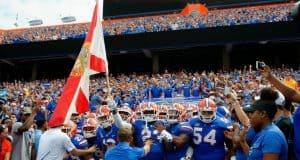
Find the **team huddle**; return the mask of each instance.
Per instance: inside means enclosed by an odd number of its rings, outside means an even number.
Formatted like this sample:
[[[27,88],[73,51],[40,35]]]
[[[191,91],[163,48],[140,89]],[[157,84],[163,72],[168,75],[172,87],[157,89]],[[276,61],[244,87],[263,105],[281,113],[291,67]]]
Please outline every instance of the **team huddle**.
[[[103,105],[99,108],[98,113],[88,113],[84,118],[77,114],[72,114],[71,122],[63,127],[63,131],[68,133],[73,144],[78,148],[85,148],[92,145],[97,145],[97,152],[92,155],[88,155],[82,159],[88,159],[92,156],[96,159],[103,158],[106,151],[118,144],[117,134],[120,126],[127,126],[133,128],[134,140],[131,145],[138,147],[143,147],[145,141],[151,139],[153,143],[149,153],[140,158],[147,160],[160,160],[191,159],[192,157],[195,159],[224,159],[226,154],[225,137],[224,131],[231,129],[229,115],[229,111],[223,106],[217,106],[211,98],[200,99],[198,103],[193,102],[185,103],[157,104],[153,102],[148,102],[142,103],[133,110],[129,107],[124,105],[117,109]],[[80,159],[79,157],[69,157],[72,159]],[[116,115],[119,115],[120,121]],[[111,110],[117,111],[117,113]]]

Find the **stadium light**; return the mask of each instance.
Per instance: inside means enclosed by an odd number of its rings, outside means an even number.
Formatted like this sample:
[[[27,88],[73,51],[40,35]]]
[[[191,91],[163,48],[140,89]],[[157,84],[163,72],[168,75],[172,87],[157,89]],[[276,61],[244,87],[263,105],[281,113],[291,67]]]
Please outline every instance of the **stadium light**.
[[[64,16],[66,17],[62,17],[61,20],[63,23],[67,23],[76,21],[76,18],[73,16]]]
[[[36,20],[31,20],[28,22],[30,26],[35,26],[44,24],[42,23],[44,22],[40,19],[34,19]]]

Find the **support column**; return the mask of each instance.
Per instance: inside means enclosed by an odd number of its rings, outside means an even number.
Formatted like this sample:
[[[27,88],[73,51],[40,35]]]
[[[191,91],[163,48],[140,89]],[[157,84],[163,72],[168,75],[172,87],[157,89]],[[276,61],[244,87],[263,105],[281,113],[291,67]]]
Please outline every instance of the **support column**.
[[[226,44],[223,51],[222,56],[222,61],[223,69],[225,70],[229,70],[230,68],[230,54],[232,50],[233,46],[232,44]]]
[[[159,55],[155,54],[153,54],[152,57],[152,72],[155,73],[159,73]]]
[[[282,63],[281,61],[280,63],[280,60],[279,55],[274,55],[275,57],[274,58],[274,66],[279,67],[281,67]],[[272,55],[272,56],[273,56],[273,55]]]
[[[38,62],[34,62],[32,68],[31,80],[36,80],[37,79],[38,67]]]
[[[297,53],[296,52],[297,56],[296,54],[297,59],[296,63],[299,64],[297,67],[299,68],[297,69],[300,69],[300,46],[298,46]]]

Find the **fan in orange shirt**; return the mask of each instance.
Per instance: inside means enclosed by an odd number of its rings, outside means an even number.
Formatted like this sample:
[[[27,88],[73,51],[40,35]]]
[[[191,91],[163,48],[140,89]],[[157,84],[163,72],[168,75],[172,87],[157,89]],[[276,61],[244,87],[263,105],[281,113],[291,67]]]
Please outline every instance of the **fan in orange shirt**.
[[[12,146],[11,142],[7,139],[8,133],[8,129],[5,125],[1,125],[0,128],[0,160],[10,160],[11,150],[12,152]]]
[[[296,90],[298,90],[298,82],[293,79],[292,77],[293,76],[289,74],[288,76],[287,74],[287,78],[283,81],[284,83],[285,84],[292,88]]]

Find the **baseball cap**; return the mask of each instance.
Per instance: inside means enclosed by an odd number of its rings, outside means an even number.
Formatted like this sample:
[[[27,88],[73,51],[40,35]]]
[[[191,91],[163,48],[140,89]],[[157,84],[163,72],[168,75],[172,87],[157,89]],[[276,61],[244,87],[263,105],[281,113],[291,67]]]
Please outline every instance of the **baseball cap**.
[[[29,107],[24,107],[23,109],[23,113],[26,114],[31,114],[32,112],[31,108]]]
[[[276,90],[277,94],[278,92],[278,97],[275,101],[276,105],[281,106],[285,106],[285,97],[284,96],[280,91]]]
[[[269,116],[269,117],[273,117],[277,111],[277,108],[275,102],[266,100],[261,100],[261,99],[256,101],[249,107],[245,107],[243,110],[247,112],[253,112],[257,110],[262,111],[266,111]]]

